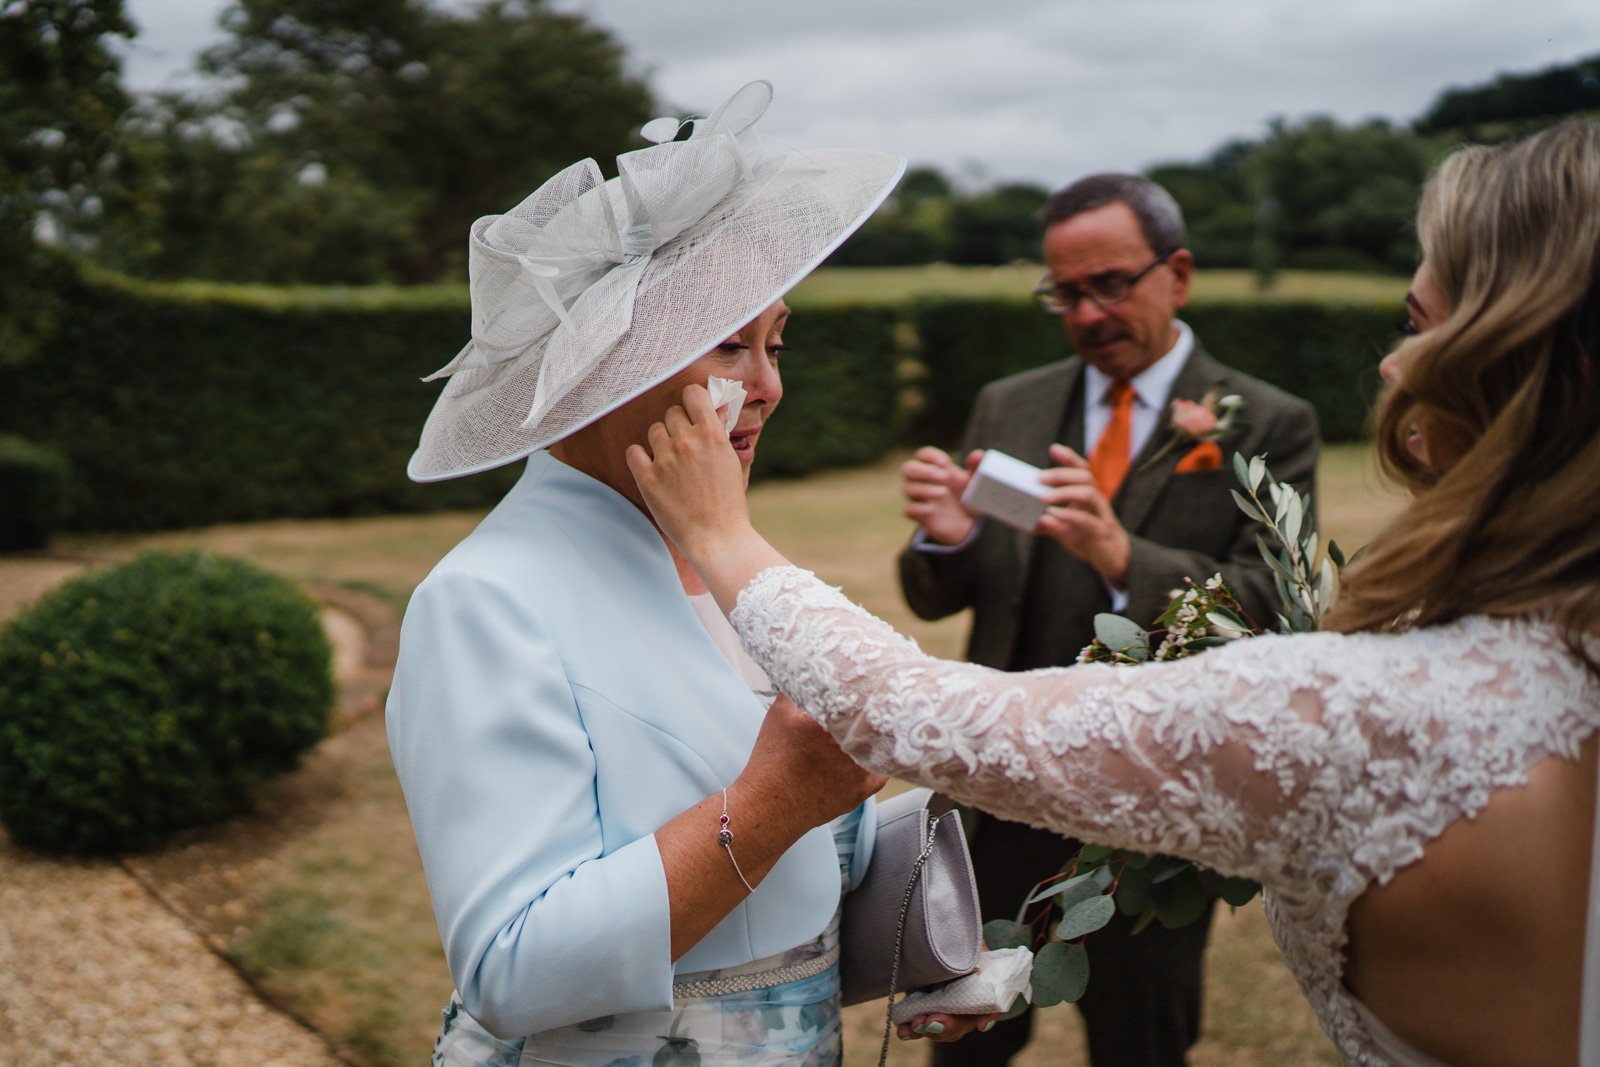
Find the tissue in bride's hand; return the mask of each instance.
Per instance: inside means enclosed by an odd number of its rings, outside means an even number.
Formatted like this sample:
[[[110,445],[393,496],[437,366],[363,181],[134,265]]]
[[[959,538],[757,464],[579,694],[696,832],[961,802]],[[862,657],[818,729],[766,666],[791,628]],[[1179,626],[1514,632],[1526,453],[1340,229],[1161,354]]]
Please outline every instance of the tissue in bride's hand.
[[[1029,986],[1033,957],[1029,949],[1020,947],[982,951],[977,958],[977,971],[958,979],[926,990],[911,993],[892,1007],[892,1021],[897,1025],[910,1020],[920,1014],[939,1012],[954,1015],[976,1015],[1001,1013],[1009,1009],[1016,997],[1025,993]]]
[[[708,378],[707,385],[713,405],[720,410],[726,405],[722,418],[725,430],[731,433],[736,424],[747,392],[740,381],[712,376]]]

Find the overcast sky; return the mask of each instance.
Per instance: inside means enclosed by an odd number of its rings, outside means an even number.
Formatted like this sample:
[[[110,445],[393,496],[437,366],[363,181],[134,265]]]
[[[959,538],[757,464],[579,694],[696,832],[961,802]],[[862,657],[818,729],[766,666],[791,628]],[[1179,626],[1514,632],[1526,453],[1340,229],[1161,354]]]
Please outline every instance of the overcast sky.
[[[686,112],[705,112],[748,79],[767,78],[777,95],[761,129],[780,144],[873,148],[892,151],[976,184],[1019,179],[1053,187],[1097,169],[1137,170],[1156,162],[1198,160],[1230,138],[1259,138],[1271,118],[1328,114],[1348,123],[1375,116],[1401,122],[1417,117],[1444,87],[1479,83],[1502,71],[1528,72],[1600,52],[1600,2],[1593,0],[1028,0],[553,0],[614,30],[661,100]],[[226,0],[128,0],[127,9],[142,31],[126,52],[125,79],[135,89],[178,87],[196,52],[221,37],[215,21]]]

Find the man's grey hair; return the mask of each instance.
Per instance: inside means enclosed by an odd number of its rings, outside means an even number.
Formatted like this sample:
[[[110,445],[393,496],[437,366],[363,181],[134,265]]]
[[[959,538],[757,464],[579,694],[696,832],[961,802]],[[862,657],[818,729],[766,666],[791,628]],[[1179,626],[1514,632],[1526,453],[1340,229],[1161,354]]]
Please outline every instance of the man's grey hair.
[[[1168,254],[1184,246],[1184,227],[1180,208],[1171,195],[1160,185],[1137,175],[1118,173],[1104,173],[1085,177],[1057,191],[1048,198],[1038,214],[1045,228],[1084,213],[1115,203],[1125,203],[1136,216],[1146,242],[1156,254]]]

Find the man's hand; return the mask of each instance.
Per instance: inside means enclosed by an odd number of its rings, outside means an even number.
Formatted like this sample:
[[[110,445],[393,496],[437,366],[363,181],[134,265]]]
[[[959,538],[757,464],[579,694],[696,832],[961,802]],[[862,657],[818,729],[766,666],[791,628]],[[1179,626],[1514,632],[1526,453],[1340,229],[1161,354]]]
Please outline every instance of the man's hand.
[[[1066,551],[1095,569],[1102,577],[1119,586],[1126,585],[1131,549],[1129,538],[1108,501],[1097,486],[1084,458],[1065,446],[1053,443],[1049,449],[1050,458],[1059,465],[1040,474],[1040,481],[1049,488],[1044,495],[1047,509],[1032,531],[1037,535],[1053,538]]]
[[[913,457],[901,466],[902,491],[908,502],[902,513],[918,523],[929,538],[943,545],[957,545],[969,536],[977,518],[962,506],[960,499],[983,452],[975,451],[968,456],[965,468],[958,466],[948,454],[936,448],[926,446],[917,450]]]

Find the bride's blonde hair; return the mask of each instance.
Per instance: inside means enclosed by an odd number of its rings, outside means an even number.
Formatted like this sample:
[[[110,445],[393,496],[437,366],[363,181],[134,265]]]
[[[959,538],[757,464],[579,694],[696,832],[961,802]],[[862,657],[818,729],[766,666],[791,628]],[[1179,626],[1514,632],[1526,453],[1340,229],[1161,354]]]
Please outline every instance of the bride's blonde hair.
[[[1600,632],[1600,122],[1569,122],[1517,143],[1461,149],[1444,160],[1423,194],[1417,222],[1423,257],[1449,308],[1441,323],[1402,342],[1396,352],[1402,379],[1381,401],[1376,420],[1376,447],[1382,468],[1417,494],[1403,513],[1374,539],[1365,558],[1347,571],[1340,598],[1326,625],[1341,632],[1399,629],[1443,623],[1471,613],[1508,615],[1549,610],[1581,656],[1580,636]],[[1422,429],[1429,454],[1426,465],[1409,453],[1404,440],[1413,426]]]

